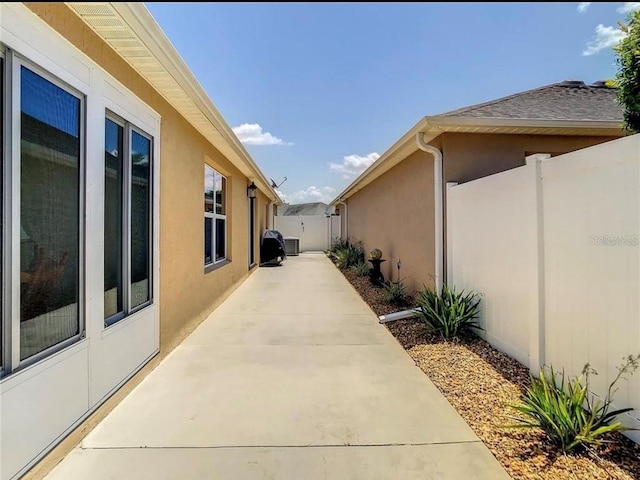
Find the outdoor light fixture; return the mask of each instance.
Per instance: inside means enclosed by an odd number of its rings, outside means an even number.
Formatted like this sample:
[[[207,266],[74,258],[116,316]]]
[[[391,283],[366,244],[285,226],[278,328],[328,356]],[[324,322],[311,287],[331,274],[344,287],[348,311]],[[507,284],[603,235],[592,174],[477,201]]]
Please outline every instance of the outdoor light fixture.
[[[256,192],[258,188],[253,181],[252,182],[247,188],[247,194],[248,198],[256,198]]]

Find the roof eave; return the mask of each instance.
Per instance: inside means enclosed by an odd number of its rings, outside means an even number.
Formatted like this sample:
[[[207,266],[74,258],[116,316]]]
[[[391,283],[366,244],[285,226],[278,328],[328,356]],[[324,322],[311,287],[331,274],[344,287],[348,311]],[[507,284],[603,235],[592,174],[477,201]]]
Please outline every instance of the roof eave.
[[[425,117],[417,123],[373,163],[366,169],[339,194],[328,205],[333,206],[338,204],[355,193],[360,190],[401,161],[404,157],[398,159],[398,153],[415,141],[414,138],[417,133],[426,131],[429,127],[428,122],[428,117]],[[439,132],[431,138],[425,138],[425,141],[430,141],[441,133]],[[395,158],[397,162],[391,164]],[[413,151],[417,150],[417,145],[416,147]],[[375,176],[372,175],[375,171]]]
[[[191,100],[196,108],[216,130],[230,149],[231,160],[241,172],[257,185],[269,199],[277,203],[283,202],[262,172],[233,132],[175,48],[169,40],[144,4],[140,2],[110,2],[102,4],[110,8],[124,23],[133,37],[137,38],[179,86],[184,94]],[[197,130],[218,150],[225,149],[216,139],[210,137],[191,121],[192,111],[180,104],[180,99],[174,98],[161,88],[146,72],[142,71],[116,48],[111,45],[109,40],[91,23],[91,17],[80,13],[74,6],[83,6],[87,3],[77,2],[69,2],[65,4],[86,24],[93,30],[119,55],[130,65]]]
[[[559,130],[574,131],[573,135],[579,135],[582,130],[587,135],[614,136],[622,131],[621,122],[612,121],[527,119],[444,116],[427,116],[422,119],[413,127],[376,161],[363,172],[337,196],[329,204],[335,206],[363,188],[418,149],[415,139],[416,134],[421,132],[425,134],[425,141],[430,142],[443,133],[454,132],[529,134],[533,131],[539,134],[563,134]],[[404,154],[400,159],[397,155],[401,150]]]

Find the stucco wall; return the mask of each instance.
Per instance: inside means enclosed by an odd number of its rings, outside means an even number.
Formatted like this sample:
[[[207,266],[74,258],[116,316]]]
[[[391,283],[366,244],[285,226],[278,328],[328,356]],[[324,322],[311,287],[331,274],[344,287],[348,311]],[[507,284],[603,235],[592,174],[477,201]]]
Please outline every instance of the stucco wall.
[[[163,98],[69,9],[63,3],[25,3],[30,9],[161,115],[160,150],[161,154],[160,187],[160,296],[161,353],[166,353],[214,309],[224,293],[246,276],[248,269],[248,211],[246,189],[249,180],[201,135]],[[227,177],[229,213],[227,217],[228,227],[228,256],[233,262],[205,275],[203,265],[203,191],[205,162]],[[262,212],[265,196],[256,201],[256,213]]]
[[[366,256],[372,248],[380,248],[386,261],[380,267],[386,279],[397,280],[396,263],[400,257],[402,263],[400,274],[409,293],[423,285],[433,286],[434,258],[434,209],[433,186],[433,160],[430,154],[420,151],[414,153],[363,189],[348,199],[348,235],[351,241],[363,241]]]
[[[395,266],[399,257],[402,261],[401,275],[409,293],[425,285],[432,288],[434,271],[434,227],[433,160],[431,155],[419,151],[414,153],[360,191],[348,198],[348,237],[355,241],[362,240],[366,253],[373,248],[380,248],[388,262],[383,263],[382,270],[387,280],[392,272],[392,281],[397,279]],[[431,143],[443,151],[443,181],[461,183],[517,167],[525,164],[525,156],[534,153],[550,153],[554,156],[612,140],[618,137],[592,137],[445,133]],[[446,203],[443,198],[445,217],[444,225],[446,229]],[[344,217],[344,207],[338,206],[340,214]],[[443,248],[446,254],[446,241]]]
[[[447,133],[442,135],[442,149],[444,161],[443,168],[444,181],[461,183],[517,167],[525,164],[525,156],[535,153],[549,153],[553,156],[566,153],[608,141],[619,137],[598,137],[523,135]]]
[[[255,202],[255,232],[256,236],[254,246],[254,260],[256,265],[258,265],[260,261],[260,246],[262,237],[268,225],[268,211],[269,199],[262,192],[258,192]]]

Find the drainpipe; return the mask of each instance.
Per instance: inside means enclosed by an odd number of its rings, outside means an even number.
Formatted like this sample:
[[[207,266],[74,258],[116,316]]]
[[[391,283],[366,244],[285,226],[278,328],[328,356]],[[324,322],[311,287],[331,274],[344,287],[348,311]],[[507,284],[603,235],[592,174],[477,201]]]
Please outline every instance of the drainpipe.
[[[432,155],[434,159],[434,194],[435,216],[435,223],[434,227],[435,233],[435,284],[436,290],[439,294],[442,290],[444,266],[443,251],[444,238],[443,219],[443,183],[442,179],[443,159],[441,151],[433,146],[427,144],[424,140],[424,133],[421,132],[416,134],[416,141],[419,148],[424,151]]]
[[[420,307],[414,309],[401,311],[379,316],[379,323],[384,324],[382,323],[387,323],[399,320],[404,319],[412,318],[418,316],[421,311]]]
[[[435,216],[435,288],[438,293],[442,292],[444,266],[443,251],[444,238],[443,219],[443,189],[442,172],[443,158],[440,150],[428,144],[424,141],[424,133],[421,132],[416,135],[416,141],[419,148],[424,151],[431,154],[434,159],[434,194]],[[379,323],[387,323],[398,320],[415,317],[420,311],[420,309],[412,309],[379,316]]]
[[[344,206],[345,220],[345,231],[344,238],[348,240],[348,208],[346,203],[341,199],[336,203]]]

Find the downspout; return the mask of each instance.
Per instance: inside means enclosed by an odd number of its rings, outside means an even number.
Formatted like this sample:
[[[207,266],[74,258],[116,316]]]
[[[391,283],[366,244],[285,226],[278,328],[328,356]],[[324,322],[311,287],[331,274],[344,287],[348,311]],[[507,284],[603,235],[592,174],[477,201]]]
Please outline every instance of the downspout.
[[[432,155],[434,159],[434,195],[435,217],[434,227],[435,233],[435,285],[437,293],[441,293],[443,281],[444,261],[443,255],[444,247],[443,210],[443,182],[442,178],[443,164],[443,157],[440,150],[428,144],[424,140],[424,133],[421,132],[416,134],[416,141],[419,148],[424,151]]]
[[[344,206],[345,218],[345,232],[344,238],[348,240],[348,208],[346,203],[341,199],[336,203]],[[342,233],[341,236],[342,238]]]
[[[443,158],[440,150],[428,144],[424,141],[424,133],[421,132],[416,135],[416,141],[419,149],[432,155],[434,159],[434,195],[435,217],[434,227],[435,233],[435,284],[436,292],[441,293],[443,282],[444,260],[443,256],[444,246],[443,207],[443,187],[442,174]],[[379,316],[379,323],[385,323],[417,316],[421,309],[417,308]]]

